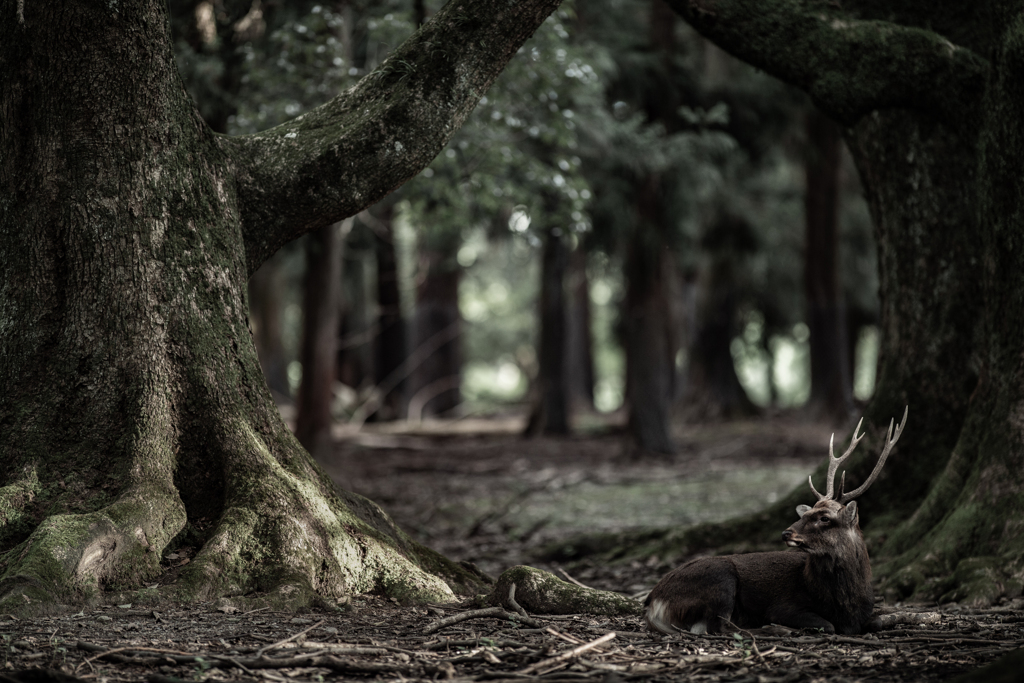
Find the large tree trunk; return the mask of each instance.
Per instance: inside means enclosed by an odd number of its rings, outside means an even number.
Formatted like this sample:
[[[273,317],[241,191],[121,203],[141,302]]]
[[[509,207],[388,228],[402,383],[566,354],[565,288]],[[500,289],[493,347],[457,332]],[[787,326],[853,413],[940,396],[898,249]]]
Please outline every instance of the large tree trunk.
[[[331,454],[331,436],[333,389],[336,373],[337,335],[340,319],[340,294],[343,238],[339,225],[329,225],[308,235],[306,243],[306,272],[304,280],[303,319],[303,332],[300,353],[302,376],[298,392],[295,434],[302,445],[319,461]]]
[[[842,137],[839,127],[815,108],[806,113],[807,144],[805,164],[805,227],[804,282],[810,343],[811,389],[808,408],[814,414],[846,419],[853,410],[852,391],[847,344],[846,315],[840,280],[838,215],[839,211],[839,187]]]
[[[565,292],[565,280],[569,253],[561,230],[550,225],[544,230],[543,241],[540,295],[538,309],[540,324],[538,347],[538,362],[539,366],[534,388],[534,402],[526,429],[527,435],[553,434],[564,435],[569,433],[569,397],[566,324],[567,320],[567,306]]]
[[[1018,598],[1024,589],[1024,531],[1019,512],[1024,506],[1024,355],[1022,351],[1024,257],[1024,95],[1018,86],[1024,76],[1024,11],[1019,7],[1009,12],[1005,6],[992,15],[993,26],[1000,28],[993,50],[993,69],[982,112],[976,183],[979,221],[973,236],[961,228],[961,242],[972,241],[980,245],[980,253],[971,252],[979,266],[969,274],[980,274],[982,315],[976,332],[982,370],[949,462],[928,491],[925,500],[891,543],[890,550],[906,549],[887,566],[892,575],[887,585],[895,596],[964,601],[984,606],[1001,598]],[[972,357],[963,352],[949,363],[968,364]],[[948,323],[974,322],[974,315],[961,313],[959,318]]]
[[[558,1],[527,0],[500,12],[483,0],[453,0],[396,52],[393,61],[332,101],[294,121],[256,135],[230,139],[206,128],[179,81],[167,31],[166,4],[152,0],[122,0],[115,5],[3,2],[0,13],[0,304],[0,611],[20,610],[42,603],[83,601],[105,588],[134,589],[162,572],[161,557],[176,537],[200,550],[164,594],[186,601],[263,591],[273,603],[294,605],[373,589],[406,600],[446,600],[477,585],[479,579],[410,540],[372,502],[337,490],[281,421],[263,378],[247,324],[246,280],[281,244],[362,210],[429,163],[506,63]],[[459,51],[434,49],[456,43]]]

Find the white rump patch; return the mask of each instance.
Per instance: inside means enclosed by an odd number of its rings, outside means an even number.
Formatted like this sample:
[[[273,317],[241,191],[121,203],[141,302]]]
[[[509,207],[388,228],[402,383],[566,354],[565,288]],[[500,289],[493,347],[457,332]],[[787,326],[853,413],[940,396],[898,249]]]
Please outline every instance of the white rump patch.
[[[645,616],[649,627],[662,633],[671,635],[676,632],[669,621],[666,620],[667,603],[659,599],[654,599],[649,605]]]

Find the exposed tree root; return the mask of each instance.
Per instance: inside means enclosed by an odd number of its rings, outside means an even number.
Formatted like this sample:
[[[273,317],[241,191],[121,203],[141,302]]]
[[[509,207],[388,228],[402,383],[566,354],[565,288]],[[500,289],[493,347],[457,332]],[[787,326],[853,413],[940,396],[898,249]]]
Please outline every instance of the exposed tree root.
[[[186,602],[224,598],[235,607],[289,609],[317,606],[337,609],[338,601],[357,593],[379,593],[406,603],[449,602],[486,584],[485,578],[411,542],[375,504],[352,494],[341,495],[289,433],[277,433],[277,440],[258,433],[241,420],[221,430],[209,458],[222,461],[223,480],[206,481],[206,494],[188,489],[197,482],[186,477],[161,476],[129,483],[114,502],[91,513],[46,515],[22,542],[0,557],[0,610],[21,613],[108,600],[143,603]],[[17,510],[41,488],[33,469],[25,478],[0,490],[0,512],[7,512],[5,525],[18,524]],[[198,547],[198,552],[170,578],[160,578],[169,567],[160,560],[178,546]],[[155,581],[161,584],[157,591],[143,586]],[[212,524],[202,525],[206,515],[213,516]]]
[[[513,586],[515,586],[513,602],[530,612],[537,614],[577,614],[581,613],[607,615],[634,615],[642,613],[642,604],[628,597],[614,592],[585,588],[571,584],[547,572],[531,567],[520,565],[509,569],[502,573],[493,591],[487,599],[489,604],[516,609],[508,599]]]

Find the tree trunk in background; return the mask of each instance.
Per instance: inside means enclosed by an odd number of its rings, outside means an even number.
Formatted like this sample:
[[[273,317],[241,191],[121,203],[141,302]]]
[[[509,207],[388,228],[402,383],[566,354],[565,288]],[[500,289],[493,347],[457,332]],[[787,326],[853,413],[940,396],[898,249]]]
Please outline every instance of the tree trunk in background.
[[[806,124],[807,144],[805,163],[805,224],[804,281],[808,324],[810,337],[811,390],[808,407],[812,414],[846,418],[853,410],[851,381],[849,369],[847,322],[840,281],[838,216],[841,151],[841,134],[839,126],[815,108],[808,112]]]
[[[589,282],[587,271],[587,254],[579,244],[570,254],[568,269],[568,307],[567,352],[570,411],[594,409],[594,387],[595,381],[591,324],[591,308]]]
[[[733,419],[754,415],[757,411],[739,381],[731,348],[732,342],[736,335],[736,300],[732,270],[728,264],[714,264],[701,287],[704,291],[693,344],[690,350],[684,401],[686,417],[694,421]]]
[[[696,281],[696,317],[686,372],[687,377],[683,408],[688,420],[732,419],[757,414],[757,409],[738,380],[731,345],[737,334],[737,271],[746,266],[746,260],[756,247],[756,238],[749,222],[737,215],[725,213],[707,228],[702,238],[702,246],[709,255],[707,263],[703,265]]]
[[[534,388],[534,402],[525,433],[532,436],[543,434],[565,435],[569,433],[569,365],[567,355],[567,323],[568,311],[565,292],[565,283],[569,257],[568,249],[561,229],[549,225],[544,231],[541,271],[541,282],[538,311],[540,325],[537,349],[539,366]]]
[[[336,370],[336,336],[340,320],[340,292],[342,253],[342,242],[338,225],[330,225],[309,234],[306,244],[306,272],[304,280],[303,315],[303,332],[300,353],[302,377],[297,395],[297,409],[295,433],[300,442],[315,458],[322,459],[330,454],[333,392]]]
[[[425,416],[438,416],[448,414],[461,404],[461,390],[462,354],[460,341],[462,321],[459,306],[459,286],[462,272],[455,258],[458,247],[452,244],[448,249],[424,248],[420,250],[421,264],[425,271],[418,287],[415,317],[415,342],[411,357],[416,360],[423,359],[414,370],[409,407],[410,419]]]
[[[339,382],[356,389],[364,389],[372,385],[376,334],[376,323],[370,319],[367,289],[366,257],[363,250],[349,248],[358,230],[365,230],[365,227],[357,227],[350,233],[343,249],[342,286],[343,296],[337,348],[336,375]]]
[[[626,398],[629,408],[629,427],[642,453],[669,454],[676,452],[670,434],[670,414],[674,395],[675,355],[668,298],[669,254],[664,244],[659,221],[662,216],[659,178],[652,173],[645,179],[638,192],[638,221],[630,237],[624,268],[627,284],[624,306],[626,369]]]
[[[248,283],[250,325],[252,329],[260,364],[269,386],[275,394],[275,400],[291,399],[291,391],[287,373],[288,359],[284,350],[282,321],[283,309],[282,295],[284,287],[279,258],[271,258],[253,274]]]
[[[405,323],[402,316],[400,297],[398,263],[392,223],[394,211],[394,200],[393,195],[369,210],[373,219],[374,247],[377,267],[376,274],[378,315],[375,363],[375,383],[379,388],[386,383],[391,389],[381,399],[381,405],[373,415],[376,419],[391,420],[403,417],[405,413],[404,389],[406,381],[394,375],[407,359],[407,345]]]

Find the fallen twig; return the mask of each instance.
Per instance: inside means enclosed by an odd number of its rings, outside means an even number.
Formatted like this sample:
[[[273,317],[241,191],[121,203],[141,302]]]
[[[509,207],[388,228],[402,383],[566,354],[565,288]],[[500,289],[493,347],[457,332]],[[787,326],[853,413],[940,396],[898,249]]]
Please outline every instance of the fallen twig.
[[[256,656],[259,657],[266,651],[292,641],[298,638],[312,630],[320,626],[324,623],[324,619],[311,626],[284,639],[265,646],[256,652]]]
[[[562,568],[558,568],[558,572],[562,574],[567,580],[574,584],[578,586],[589,590],[593,590],[592,588],[580,582],[570,575]]]
[[[581,653],[598,646],[615,638],[615,632],[610,632],[594,640],[579,646],[571,650],[533,664],[517,672],[520,674],[529,674],[554,665],[563,663]]]
[[[541,624],[528,616],[511,612],[502,607],[494,607],[459,613],[439,620],[427,626],[423,632],[425,636],[441,629],[463,621],[478,618],[493,617],[520,621],[535,628],[542,628]]]
[[[582,640],[570,635],[561,633],[557,631],[550,627],[548,627],[543,630],[548,633],[564,640],[572,644],[577,645],[584,643],[585,641]]]

